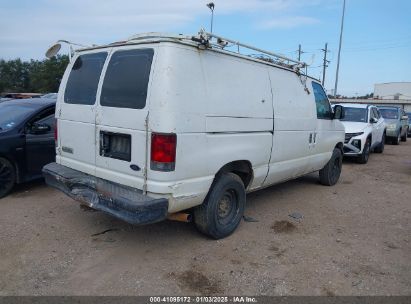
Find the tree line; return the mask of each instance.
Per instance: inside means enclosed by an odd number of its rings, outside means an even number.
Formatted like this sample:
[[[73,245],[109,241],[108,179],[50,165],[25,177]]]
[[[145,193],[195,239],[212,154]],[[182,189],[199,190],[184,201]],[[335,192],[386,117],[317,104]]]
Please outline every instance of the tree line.
[[[67,55],[58,55],[50,59],[23,61],[20,59],[8,60],[0,59],[0,93],[14,92],[25,93],[42,93],[57,92],[64,72],[69,62],[69,59]]]

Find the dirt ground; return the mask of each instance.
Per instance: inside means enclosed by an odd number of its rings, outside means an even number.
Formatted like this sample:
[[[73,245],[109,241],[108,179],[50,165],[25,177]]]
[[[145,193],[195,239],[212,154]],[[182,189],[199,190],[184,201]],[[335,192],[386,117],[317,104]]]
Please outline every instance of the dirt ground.
[[[360,165],[350,161],[344,161],[342,178],[335,187],[320,186],[316,173],[248,195],[247,218],[233,235],[224,240],[216,241],[208,239],[197,232],[193,225],[169,221],[149,226],[133,227],[100,212],[92,212],[81,209],[78,203],[39,182],[19,186],[12,195],[0,201],[0,295],[197,295],[201,294],[256,295],[411,295],[411,140],[398,146],[387,145],[384,154],[372,154],[368,165]]]

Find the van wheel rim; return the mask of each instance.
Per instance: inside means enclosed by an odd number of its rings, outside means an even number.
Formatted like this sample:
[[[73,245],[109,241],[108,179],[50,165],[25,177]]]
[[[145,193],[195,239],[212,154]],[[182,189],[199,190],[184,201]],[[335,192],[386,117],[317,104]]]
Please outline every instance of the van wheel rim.
[[[238,198],[235,191],[232,189],[227,189],[219,201],[217,205],[217,219],[220,224],[225,225],[229,224],[235,216],[237,212],[238,206]]]
[[[3,163],[0,162],[0,190],[5,190],[9,188],[11,183],[12,183],[12,173],[11,168],[10,168]]]

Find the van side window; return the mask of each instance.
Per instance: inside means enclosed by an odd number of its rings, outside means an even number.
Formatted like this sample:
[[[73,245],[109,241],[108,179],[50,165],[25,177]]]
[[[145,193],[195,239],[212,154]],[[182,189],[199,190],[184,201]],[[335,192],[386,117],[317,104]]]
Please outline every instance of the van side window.
[[[103,106],[122,108],[141,109],[146,106],[147,90],[154,51],[153,49],[136,49],[134,50],[118,51],[113,54],[110,61],[106,72],[101,94],[100,103]]]
[[[95,103],[98,84],[102,69],[107,56],[107,52],[102,52],[100,53],[86,54],[78,57],[75,62],[70,73],[65,90],[64,97],[64,102],[70,104],[94,105]]]
[[[332,112],[330,104],[326,95],[321,85],[317,84],[319,83],[312,82],[312,86],[313,88],[316,105],[317,113],[317,118],[320,119],[332,119]]]

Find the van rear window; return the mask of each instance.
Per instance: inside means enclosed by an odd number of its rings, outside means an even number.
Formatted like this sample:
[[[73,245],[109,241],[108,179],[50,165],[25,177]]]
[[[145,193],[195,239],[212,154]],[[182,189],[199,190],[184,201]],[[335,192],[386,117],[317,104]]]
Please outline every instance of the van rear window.
[[[153,49],[136,49],[134,50],[118,51],[113,54],[110,61],[106,72],[101,94],[100,103],[102,106],[122,108],[142,109],[146,106],[147,90],[154,51]]]
[[[107,56],[107,52],[103,52],[99,53],[87,54],[78,57],[75,62],[69,76],[65,91],[64,98],[65,103],[74,104],[91,105],[95,104],[97,89],[99,80],[103,66]]]

